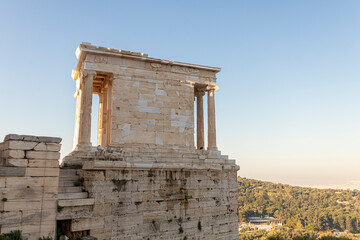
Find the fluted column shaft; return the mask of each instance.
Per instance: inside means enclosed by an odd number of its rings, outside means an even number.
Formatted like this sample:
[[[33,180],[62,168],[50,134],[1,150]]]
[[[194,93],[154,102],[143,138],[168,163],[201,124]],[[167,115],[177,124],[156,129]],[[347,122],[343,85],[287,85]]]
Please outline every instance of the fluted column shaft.
[[[102,91],[98,94],[99,98],[99,102],[98,117],[98,123],[97,140],[97,145],[102,145],[103,127],[103,123],[104,109],[104,102],[103,98],[104,94],[103,95],[103,90],[100,90]]]
[[[206,92],[198,92],[196,93],[197,105],[197,149],[203,149],[204,147],[204,123],[203,104],[203,97],[205,93]]]
[[[215,113],[215,103],[214,92],[214,88],[210,88],[208,91],[208,150],[217,150],[216,139],[216,132]]]
[[[80,104],[79,127],[78,147],[92,147],[91,140],[91,120],[92,104],[93,84],[93,80],[95,76],[96,72],[94,71],[83,71],[81,75],[81,85]]]

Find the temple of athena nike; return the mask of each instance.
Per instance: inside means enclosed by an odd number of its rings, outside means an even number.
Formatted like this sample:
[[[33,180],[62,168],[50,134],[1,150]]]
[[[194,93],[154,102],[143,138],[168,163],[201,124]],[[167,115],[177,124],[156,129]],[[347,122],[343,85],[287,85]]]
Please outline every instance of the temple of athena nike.
[[[76,88],[75,95],[76,101],[74,149],[60,161],[61,138],[8,134],[0,145],[0,234],[20,229],[29,240],[37,240],[41,237],[68,239],[122,239],[126,240],[191,239],[238,239],[237,190],[237,174],[238,166],[217,148],[215,116],[216,74],[221,70],[219,68],[154,58],[149,58],[148,54],[95,46],[88,43],[81,43],[76,50],[77,64],[72,74]],[[91,127],[94,123],[97,127],[97,142],[91,142]],[[98,122],[92,122],[92,110],[94,104],[98,105]],[[92,98],[95,93],[99,98]]]

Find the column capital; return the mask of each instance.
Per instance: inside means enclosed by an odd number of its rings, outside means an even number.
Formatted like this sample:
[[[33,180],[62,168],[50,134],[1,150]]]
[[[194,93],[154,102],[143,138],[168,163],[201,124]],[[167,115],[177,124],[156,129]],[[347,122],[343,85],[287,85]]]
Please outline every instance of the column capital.
[[[206,91],[218,91],[219,89],[219,87],[215,85],[209,85],[206,87]]]
[[[92,70],[89,70],[85,69],[79,73],[80,78],[84,78],[88,76],[93,76],[93,78],[96,74],[96,71]]]
[[[198,97],[203,97],[205,94],[205,90],[201,91],[202,90],[195,89],[195,96]]]
[[[205,95],[206,91],[207,85],[197,84],[195,84],[194,88],[194,92],[196,97],[201,97]]]

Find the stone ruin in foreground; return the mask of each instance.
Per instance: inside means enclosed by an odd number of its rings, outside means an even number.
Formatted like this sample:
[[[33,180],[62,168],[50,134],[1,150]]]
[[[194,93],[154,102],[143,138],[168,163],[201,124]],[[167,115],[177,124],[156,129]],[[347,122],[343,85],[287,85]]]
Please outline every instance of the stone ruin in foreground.
[[[146,54],[94,46],[83,42],[76,51],[78,62],[72,76],[76,82],[76,116],[74,142],[74,150],[64,158],[59,166],[61,139],[9,134],[0,145],[0,234],[20,229],[29,240],[34,240],[44,236],[55,238],[56,231],[73,239],[179,239],[238,239],[237,192],[236,174],[239,166],[218,151],[216,141],[214,89],[216,90],[216,75],[221,69],[212,67],[152,58]],[[91,114],[92,104],[99,104],[98,127],[97,144],[91,144]],[[204,121],[203,98],[207,95],[207,149],[204,144]],[[93,103],[93,94],[99,94],[99,103]]]

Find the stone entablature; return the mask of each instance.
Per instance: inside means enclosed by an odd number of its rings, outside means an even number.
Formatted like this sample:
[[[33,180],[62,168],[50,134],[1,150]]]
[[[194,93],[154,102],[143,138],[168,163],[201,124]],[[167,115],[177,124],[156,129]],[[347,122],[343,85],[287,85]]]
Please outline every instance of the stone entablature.
[[[98,63],[109,63],[109,56],[110,58],[110,63],[112,62],[116,65],[121,65],[120,61],[115,58],[121,57],[130,59],[135,60],[124,67],[142,66],[147,68],[151,70],[172,72],[177,73],[191,73],[195,77],[200,77],[204,83],[213,81],[216,82],[216,76],[208,72],[219,72],[222,68],[213,67],[202,65],[181,62],[162,59],[152,58],[148,57],[148,53],[143,53],[123,50],[98,46],[91,45],[91,43],[82,42],[78,47],[75,52],[78,59],[79,60],[75,70],[73,72],[73,77],[76,81],[81,70],[81,65],[87,56],[88,53],[98,55],[93,57],[93,62]],[[135,64],[134,61],[139,61],[137,60],[141,60],[145,63],[143,65]],[[215,79],[211,79],[212,76]]]
[[[151,58],[146,54],[94,46],[84,42],[77,49],[78,64],[76,69],[73,73],[77,88],[75,95],[77,99],[77,107],[74,144],[77,150],[85,149],[89,150],[91,146],[90,138],[91,124],[91,114],[92,104],[99,104],[98,143],[93,145],[112,146],[119,146],[123,144],[154,144],[159,146],[195,148],[194,138],[194,99],[197,104],[197,114],[196,118],[197,126],[197,149],[204,149],[204,134],[203,97],[207,92],[208,102],[208,149],[217,150],[216,141],[215,108],[214,91],[219,88],[216,85],[216,75],[221,69],[212,67]],[[92,103],[92,94],[99,94],[100,103]]]

